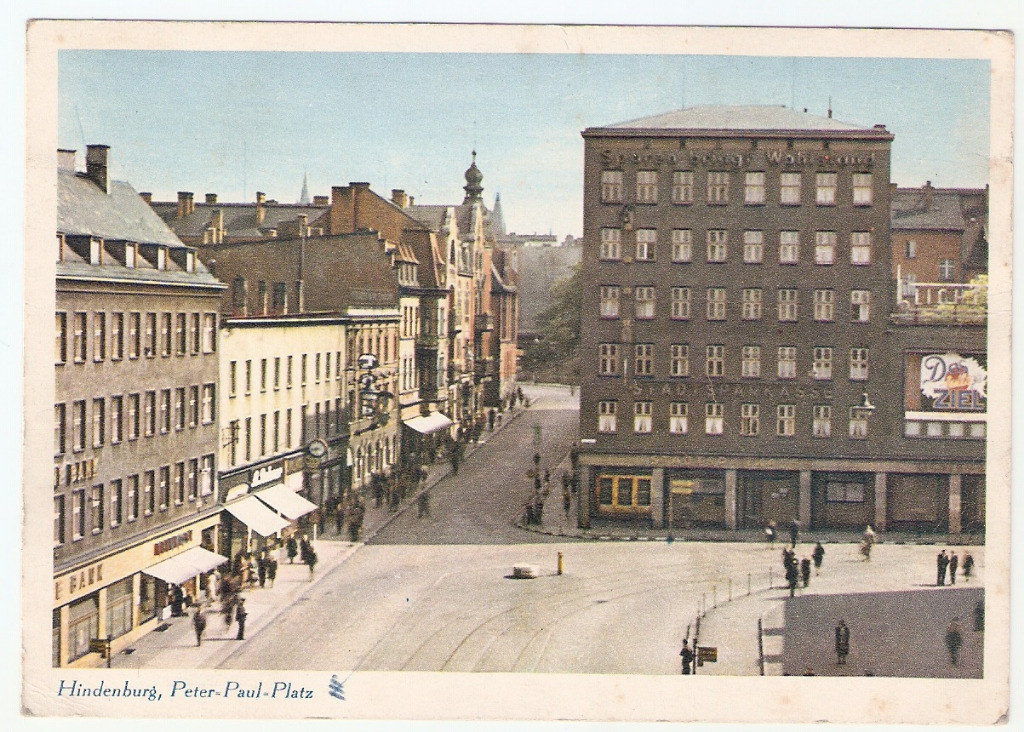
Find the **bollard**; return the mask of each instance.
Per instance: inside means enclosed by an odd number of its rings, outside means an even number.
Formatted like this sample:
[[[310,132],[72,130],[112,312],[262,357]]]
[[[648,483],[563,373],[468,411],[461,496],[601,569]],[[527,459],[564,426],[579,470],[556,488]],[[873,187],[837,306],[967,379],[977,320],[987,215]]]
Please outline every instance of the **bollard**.
[[[749,572],[747,577],[748,581],[748,587],[747,596],[751,595],[751,575]]]
[[[562,576],[563,572],[563,556],[562,552],[557,552],[557,574]]]
[[[712,593],[713,599],[712,606],[713,608],[717,608],[717,588],[714,584],[712,588]]]
[[[702,593],[701,600],[702,612],[702,616],[706,614],[706,593]]]
[[[730,577],[728,580],[728,602],[732,602],[732,581]]]

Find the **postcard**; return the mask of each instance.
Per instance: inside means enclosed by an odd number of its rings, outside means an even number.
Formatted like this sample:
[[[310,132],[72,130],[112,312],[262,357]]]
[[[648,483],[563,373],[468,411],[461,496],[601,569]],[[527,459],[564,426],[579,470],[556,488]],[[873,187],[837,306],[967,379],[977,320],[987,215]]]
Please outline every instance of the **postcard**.
[[[995,31],[436,24],[250,23],[37,20],[28,31],[22,705],[28,717],[645,722],[999,723],[1009,705],[1009,550],[1012,35]],[[39,460],[52,438],[53,470]],[[54,369],[47,358],[54,310]]]

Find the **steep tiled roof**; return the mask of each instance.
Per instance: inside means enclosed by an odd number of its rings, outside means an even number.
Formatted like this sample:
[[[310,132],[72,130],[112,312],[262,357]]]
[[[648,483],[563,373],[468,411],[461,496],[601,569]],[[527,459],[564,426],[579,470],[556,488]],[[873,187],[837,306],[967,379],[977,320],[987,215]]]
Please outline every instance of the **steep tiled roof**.
[[[265,230],[278,229],[287,222],[295,222],[298,216],[303,214],[307,215],[307,225],[313,226],[317,220],[329,211],[329,206],[264,203],[264,220],[257,226],[255,203],[232,203],[216,204],[196,203],[193,212],[180,218],[177,217],[178,204],[174,202],[153,202],[152,207],[180,237],[201,237],[211,223],[213,212],[219,209],[223,215],[223,223],[226,234],[230,237],[260,238]]]
[[[434,231],[439,231],[444,224],[447,212],[450,207],[446,205],[420,205],[419,204],[409,206],[402,210]]]
[[[931,189],[930,196],[926,189],[914,188],[912,189],[897,189],[891,200],[891,225],[894,230],[906,229],[919,230],[949,230],[962,231],[967,223],[963,215],[961,205],[961,194],[954,190]]]
[[[638,129],[780,131],[877,131],[873,127],[843,122],[836,119],[798,112],[783,106],[720,106],[715,105],[685,108],[647,117],[606,125],[605,128],[617,130]]]

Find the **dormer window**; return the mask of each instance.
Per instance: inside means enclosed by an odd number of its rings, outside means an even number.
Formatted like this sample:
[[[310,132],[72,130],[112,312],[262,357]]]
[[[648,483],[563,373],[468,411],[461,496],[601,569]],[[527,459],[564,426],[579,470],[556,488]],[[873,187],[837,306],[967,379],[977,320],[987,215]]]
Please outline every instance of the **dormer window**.
[[[63,234],[57,234],[57,262],[64,262],[64,254],[65,238]]]
[[[103,246],[102,241],[94,238],[90,239],[90,265],[98,265],[102,264],[102,254]]]
[[[162,271],[167,269],[167,247],[157,247],[156,268]]]
[[[189,273],[195,273],[195,252],[191,251],[187,251],[185,259],[186,267],[186,271]]]
[[[137,244],[133,243],[126,243],[125,248],[125,268],[137,268],[137,263],[138,251]]]

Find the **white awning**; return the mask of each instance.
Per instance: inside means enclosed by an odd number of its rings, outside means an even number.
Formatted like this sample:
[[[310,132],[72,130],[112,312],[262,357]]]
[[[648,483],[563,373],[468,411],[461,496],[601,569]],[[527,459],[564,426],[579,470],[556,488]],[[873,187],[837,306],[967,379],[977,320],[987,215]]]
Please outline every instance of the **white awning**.
[[[225,506],[228,511],[253,531],[264,537],[271,536],[289,525],[288,521],[271,511],[258,499],[251,495],[239,501]]]
[[[279,484],[254,494],[257,498],[288,519],[294,520],[316,509],[316,505],[298,494],[283,484]]]
[[[454,423],[449,418],[442,413],[438,412],[433,412],[426,416],[418,416],[404,421],[405,425],[422,434],[429,434],[450,426]]]
[[[228,561],[225,557],[200,547],[193,547],[173,557],[158,563],[144,570],[145,573],[171,584],[180,585],[198,575],[209,571]]]

